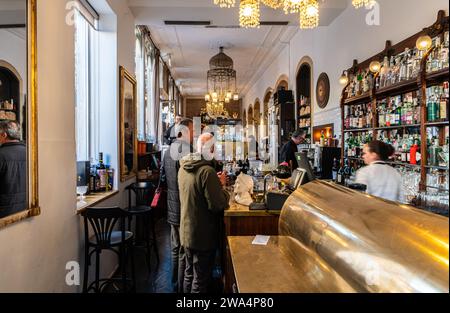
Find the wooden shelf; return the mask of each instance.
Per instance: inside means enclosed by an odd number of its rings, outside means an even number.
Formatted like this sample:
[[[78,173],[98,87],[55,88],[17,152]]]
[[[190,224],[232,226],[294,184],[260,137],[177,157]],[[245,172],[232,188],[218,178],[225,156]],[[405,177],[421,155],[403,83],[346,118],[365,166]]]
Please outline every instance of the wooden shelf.
[[[364,132],[373,131],[373,128],[361,128],[359,129],[347,129],[343,131],[345,132]]]
[[[0,108],[0,111],[14,112],[18,111],[15,109],[4,109]]]
[[[425,126],[430,127],[448,126],[449,126],[449,121],[439,121],[437,122],[429,122],[425,123]]]
[[[449,168],[447,167],[441,166],[437,166],[425,165],[424,167],[427,169],[436,169],[440,170],[449,171]]]
[[[417,77],[409,80],[403,81],[399,83],[378,89],[375,93],[376,96],[381,98],[380,96],[398,95],[411,91],[419,89]]]
[[[366,93],[359,96],[357,96],[350,98],[346,99],[344,102],[345,105],[356,105],[361,103],[370,101],[371,94],[370,93]]]
[[[442,131],[444,126],[449,126],[449,121],[440,121],[427,122],[427,88],[437,85],[449,80],[449,68],[427,73],[425,64],[429,55],[435,50],[431,49],[428,53],[424,54],[422,59],[420,68],[417,78],[406,80],[400,82],[380,89],[373,89],[375,86],[377,74],[373,82],[371,95],[364,95],[347,99],[346,89],[343,89],[341,95],[341,135],[343,139],[346,132],[367,131],[365,130],[352,129],[344,130],[345,116],[345,105],[357,104],[369,99],[372,108],[372,112],[376,112],[380,100],[395,96],[399,96],[409,92],[415,92],[419,102],[420,108],[420,122],[413,125],[400,125],[394,126],[376,127],[371,130],[376,131],[403,129],[406,133],[406,129],[411,129],[415,133],[419,131],[421,140],[422,162],[420,165],[413,165],[402,162],[388,162],[389,164],[397,166],[404,166],[411,170],[420,170],[420,190],[425,192],[426,188],[427,170],[430,169],[449,171],[448,167],[434,166],[425,165],[428,158],[426,127],[439,127],[441,137],[443,136]],[[449,30],[449,18],[443,10],[438,12],[436,22],[430,26],[417,32],[417,33],[394,45],[387,41],[384,50],[362,62],[354,60],[353,66],[346,71],[353,75],[360,71],[367,70],[371,61],[382,59],[387,56],[395,56],[404,52],[405,48],[414,49],[416,40],[426,32],[432,32],[432,37],[441,36],[445,32]],[[344,159],[345,148],[345,144],[340,157]]]
[[[304,119],[312,117],[311,116],[310,112],[309,114],[306,114],[298,117],[301,119]]]
[[[413,128],[417,128],[421,126],[421,124],[414,124],[410,125],[404,125],[394,126],[378,127],[374,129],[376,130],[385,130],[396,129]]]
[[[411,164],[402,162],[392,161],[386,161],[385,163],[392,165],[405,166],[405,167],[420,168],[421,166],[422,165],[415,164]]]
[[[446,68],[444,69],[428,73],[426,73],[425,78],[426,81],[428,86],[432,86],[434,84],[438,84],[446,80],[449,80],[449,68]]]
[[[432,189],[439,190],[437,191],[449,192],[449,190],[444,188],[429,186],[424,186],[424,187]]]

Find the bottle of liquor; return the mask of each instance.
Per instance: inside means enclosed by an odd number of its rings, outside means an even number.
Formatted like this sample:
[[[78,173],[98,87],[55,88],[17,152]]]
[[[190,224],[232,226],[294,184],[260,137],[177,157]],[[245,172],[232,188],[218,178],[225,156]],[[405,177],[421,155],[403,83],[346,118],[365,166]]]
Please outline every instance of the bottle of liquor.
[[[419,148],[417,140],[414,140],[414,144],[411,146],[409,154],[410,154],[410,158],[409,163],[414,165],[417,164],[417,153],[419,150]]]
[[[428,122],[432,122],[437,120],[439,117],[438,115],[440,110],[439,108],[438,99],[437,92],[438,94],[438,89],[434,88],[429,88],[428,91],[429,91],[427,103],[427,118]]]
[[[98,191],[102,192],[106,191],[108,183],[107,170],[103,160],[103,153],[100,152],[99,155],[99,162],[96,167],[96,169],[97,175],[99,179],[98,184]]]
[[[448,89],[448,82],[445,82],[443,86],[441,87],[439,87],[439,110],[440,108],[439,114],[439,118],[442,120],[448,120],[448,103],[449,99],[445,97],[444,86],[446,83]]]
[[[337,174],[337,183],[339,184],[343,184],[344,180],[344,171],[343,166],[340,166],[338,171]]]
[[[372,106],[370,102],[368,105],[367,103],[367,107],[366,122],[366,127],[371,128],[372,126],[372,121],[373,117],[372,112]]]
[[[351,170],[348,159],[345,159],[344,163],[344,167],[343,174],[344,174],[343,178],[343,184],[346,185],[347,185],[349,178],[350,180],[351,174]]]
[[[346,129],[350,129],[350,108],[349,106],[345,106],[344,109],[345,118],[344,123],[344,128]]]
[[[440,56],[441,62],[441,67],[444,68],[448,68],[449,66],[449,31],[446,31],[444,34],[444,40],[442,45],[441,46]]]
[[[335,157],[333,161],[332,172],[332,177],[333,181],[337,182],[337,176],[339,169],[339,163],[337,159]]]
[[[389,60],[387,56],[385,56],[384,59],[382,67],[380,71],[380,77],[379,88],[383,88],[388,85],[386,83],[388,73],[389,71]]]
[[[433,166],[439,166],[439,154],[442,150],[442,149],[439,145],[438,139],[436,137],[435,139],[431,141],[431,145],[429,148],[429,156],[428,165]]]

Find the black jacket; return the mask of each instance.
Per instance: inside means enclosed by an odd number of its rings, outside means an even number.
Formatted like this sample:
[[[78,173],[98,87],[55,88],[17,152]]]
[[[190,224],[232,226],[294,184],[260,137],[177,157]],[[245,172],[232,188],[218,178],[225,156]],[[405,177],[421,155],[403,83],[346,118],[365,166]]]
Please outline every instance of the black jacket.
[[[288,162],[292,161],[292,167],[291,169],[292,171],[298,168],[298,163],[296,158],[294,154],[298,152],[297,145],[291,140],[290,140],[282,147],[280,155],[279,163],[285,162],[290,163]]]
[[[183,141],[175,140],[171,145],[169,150],[165,152],[162,164],[161,175],[161,181],[166,183],[167,187],[167,208],[168,206],[167,219],[168,223],[175,225],[180,225],[180,204],[178,180],[178,172],[180,167],[179,160],[186,155],[191,153],[192,147],[190,144]]]
[[[0,218],[25,210],[27,208],[26,199],[27,174],[26,145],[22,143],[4,143],[0,148]]]

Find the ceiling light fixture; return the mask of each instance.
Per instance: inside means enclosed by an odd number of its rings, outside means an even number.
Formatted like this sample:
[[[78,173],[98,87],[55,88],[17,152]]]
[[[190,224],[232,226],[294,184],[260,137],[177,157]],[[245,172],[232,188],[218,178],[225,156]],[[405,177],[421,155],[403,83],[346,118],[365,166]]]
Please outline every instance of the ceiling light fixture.
[[[277,9],[282,7],[284,4],[285,0],[261,0],[262,3],[267,6],[273,9]]]
[[[358,9],[362,7],[368,6],[372,1],[373,0],[352,0],[352,3],[355,8]]]
[[[246,28],[255,28],[261,26],[260,17],[260,2],[268,7],[275,9],[283,9],[286,15],[292,13],[300,14],[300,28],[305,29],[311,29],[319,26],[319,7],[318,0],[240,0],[239,11],[239,18],[240,26]],[[373,5],[376,1],[374,0],[352,0],[353,6],[358,9],[360,7]],[[222,8],[234,6],[235,1],[227,0],[214,0],[214,3]]]
[[[224,106],[224,103],[230,103],[232,99],[236,101],[240,99],[236,89],[236,72],[234,69],[234,63],[232,59],[223,52],[223,47],[220,47],[220,52],[211,58],[209,62],[210,69],[207,73],[207,93],[205,94],[206,108],[206,114],[212,119],[222,116],[228,116],[228,113]]]
[[[303,0],[301,5],[300,14],[300,28],[305,29],[311,29],[319,26],[319,8],[318,1],[316,0]]]
[[[300,13],[301,8],[303,1],[304,0],[284,0],[283,8],[285,13],[285,14],[294,13]]]
[[[241,0],[240,3],[239,16],[240,26],[244,28],[256,28],[260,26],[260,7],[259,0]]]
[[[230,8],[235,6],[235,4],[236,0],[214,0],[214,4],[217,5],[222,8]]]

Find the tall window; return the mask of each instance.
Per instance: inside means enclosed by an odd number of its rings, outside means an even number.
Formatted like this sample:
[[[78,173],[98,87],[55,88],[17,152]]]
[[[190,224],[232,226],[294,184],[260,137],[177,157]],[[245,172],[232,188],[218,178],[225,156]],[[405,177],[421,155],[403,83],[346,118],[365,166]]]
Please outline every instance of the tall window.
[[[98,106],[96,107],[98,91],[96,78],[98,70],[97,53],[98,49],[97,45],[98,41],[98,33],[82,14],[76,11],[75,16],[75,81],[76,103],[76,151],[77,161],[88,161],[96,156],[95,148],[98,142],[97,135],[93,127],[95,118],[97,116]]]
[[[149,142],[155,142],[156,134],[156,126],[157,120],[155,120],[155,88],[154,90],[156,75],[155,70],[155,52],[156,50],[147,33],[143,28],[137,27],[135,32],[136,34],[136,54],[135,58],[136,68],[136,74],[138,85],[138,137],[142,140],[146,140]]]

